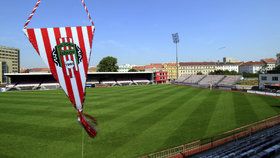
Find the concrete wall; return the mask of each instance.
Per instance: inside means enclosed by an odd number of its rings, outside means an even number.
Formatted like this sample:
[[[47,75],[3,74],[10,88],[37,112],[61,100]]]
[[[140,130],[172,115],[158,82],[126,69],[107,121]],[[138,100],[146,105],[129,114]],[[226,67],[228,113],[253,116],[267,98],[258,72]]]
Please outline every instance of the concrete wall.
[[[259,88],[262,89],[263,89],[265,85],[278,84],[280,84],[280,74],[260,74],[259,77]],[[278,76],[278,80],[273,80],[274,77],[276,79]]]

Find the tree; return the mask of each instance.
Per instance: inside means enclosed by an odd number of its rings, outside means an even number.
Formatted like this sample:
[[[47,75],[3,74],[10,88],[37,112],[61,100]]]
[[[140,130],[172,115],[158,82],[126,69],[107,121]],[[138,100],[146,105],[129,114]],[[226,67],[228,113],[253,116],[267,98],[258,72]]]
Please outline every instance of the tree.
[[[139,72],[135,69],[133,68],[128,71],[129,72]]]
[[[209,75],[237,75],[239,74],[235,71],[223,70],[216,70],[214,71],[209,73]]]
[[[258,78],[259,74],[257,73],[253,74],[255,73],[251,73],[243,72],[242,75],[244,78]]]
[[[280,74],[280,65],[276,66],[273,70],[267,71],[267,73],[272,74]]]
[[[259,72],[260,73],[265,74],[263,73],[267,73],[268,64],[266,64],[262,66]]]
[[[226,73],[222,70],[216,70],[214,71],[209,73],[209,75],[224,75]]]
[[[201,72],[197,72],[197,75],[203,75],[203,73]]]
[[[117,72],[118,70],[117,62],[117,58],[110,56],[106,56],[108,57],[105,57],[101,60],[97,66],[97,71],[100,72]]]

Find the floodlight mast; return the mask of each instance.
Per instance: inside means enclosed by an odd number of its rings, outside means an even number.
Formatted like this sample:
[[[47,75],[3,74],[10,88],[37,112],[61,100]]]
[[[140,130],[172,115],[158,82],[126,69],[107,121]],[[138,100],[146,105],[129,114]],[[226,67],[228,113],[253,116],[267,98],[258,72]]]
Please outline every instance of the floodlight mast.
[[[173,43],[177,44],[176,45],[176,67],[177,71],[176,78],[177,80],[179,76],[179,70],[178,55],[178,49],[179,37],[178,33],[173,33],[175,34],[172,34],[173,39]]]

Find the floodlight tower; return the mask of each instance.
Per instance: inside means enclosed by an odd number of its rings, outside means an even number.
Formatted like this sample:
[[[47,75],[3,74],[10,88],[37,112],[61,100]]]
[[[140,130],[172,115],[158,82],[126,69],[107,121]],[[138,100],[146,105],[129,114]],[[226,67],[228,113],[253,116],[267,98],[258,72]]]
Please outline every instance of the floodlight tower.
[[[178,57],[178,49],[179,37],[178,33],[173,33],[175,34],[172,34],[173,39],[173,43],[177,44],[176,45],[176,65],[177,71],[176,78],[178,79],[179,74],[179,70]]]

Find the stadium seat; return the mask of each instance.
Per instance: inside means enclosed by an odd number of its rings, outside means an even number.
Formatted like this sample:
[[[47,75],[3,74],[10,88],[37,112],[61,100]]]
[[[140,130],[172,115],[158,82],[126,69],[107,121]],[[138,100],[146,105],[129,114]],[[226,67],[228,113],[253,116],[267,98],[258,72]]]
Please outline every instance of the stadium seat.
[[[219,157],[235,158],[252,157],[256,158],[269,157],[276,154],[280,152],[280,125],[278,125],[260,132],[254,134],[248,137],[243,138],[239,140],[235,141],[229,143],[216,148],[205,152],[194,156],[195,157],[202,157],[206,158]]]

